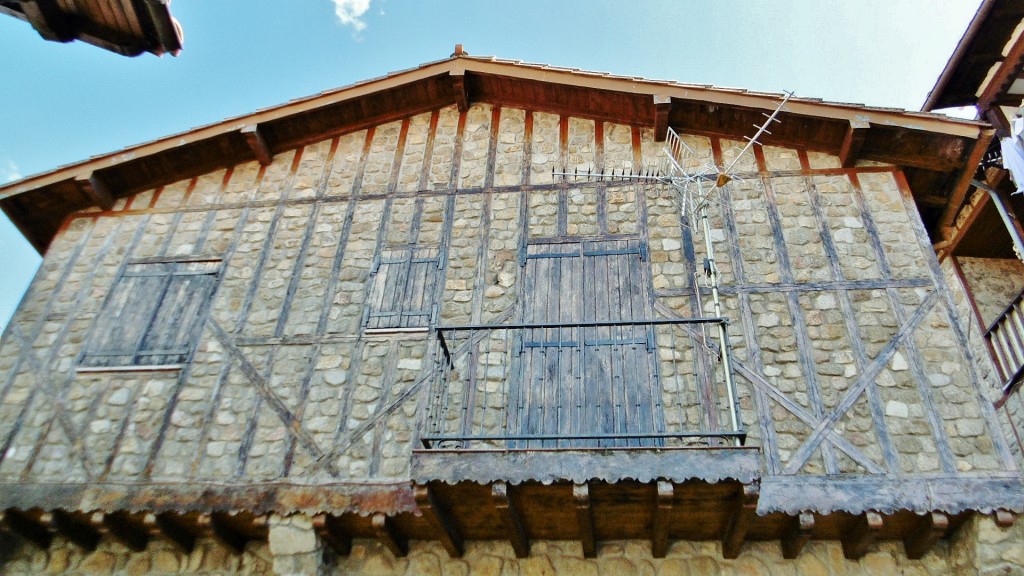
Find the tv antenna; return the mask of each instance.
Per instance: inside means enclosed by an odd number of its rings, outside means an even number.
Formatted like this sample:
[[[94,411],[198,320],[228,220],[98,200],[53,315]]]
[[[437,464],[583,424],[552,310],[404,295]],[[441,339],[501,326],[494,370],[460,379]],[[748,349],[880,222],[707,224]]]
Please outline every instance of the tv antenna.
[[[784,92],[784,97],[771,114],[762,114],[767,120],[752,126],[757,129],[753,136],[745,137],[746,143],[732,160],[720,167],[712,160],[695,170],[689,167],[697,162],[697,155],[672,128],[668,127],[662,161],[657,165],[639,169],[634,173],[633,169],[622,169],[618,175],[614,169],[611,173],[597,172],[553,172],[553,176],[578,179],[595,180],[651,182],[669,185],[678,193],[681,206],[681,217],[689,222],[690,228],[701,231],[704,239],[706,255],[703,265],[706,284],[710,289],[713,302],[714,316],[722,318],[722,308],[719,289],[720,275],[716,262],[708,208],[726,185],[735,180],[739,180],[734,171],[739,161],[756,145],[760,145],[759,139],[765,134],[771,134],[769,127],[774,123],[780,122],[778,116],[794,92]],[[722,362],[729,406],[729,413],[733,430],[739,430],[735,407],[736,401],[726,324],[717,322],[719,342],[719,358]],[[699,289],[697,289],[698,304],[701,308],[696,314],[703,314]]]

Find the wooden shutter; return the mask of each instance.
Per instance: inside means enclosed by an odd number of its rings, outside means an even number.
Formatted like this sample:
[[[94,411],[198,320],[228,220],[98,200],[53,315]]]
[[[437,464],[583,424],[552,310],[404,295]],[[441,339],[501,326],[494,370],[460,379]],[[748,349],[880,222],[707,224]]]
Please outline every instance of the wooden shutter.
[[[186,362],[198,338],[201,321],[209,305],[221,265],[214,261],[193,262],[166,262],[128,265],[114,286],[98,317],[97,322],[81,362],[82,366],[95,366],[171,365]]]
[[[369,298],[366,327],[372,329],[428,327],[432,321],[437,287],[440,250],[437,246],[404,246],[382,250]]]

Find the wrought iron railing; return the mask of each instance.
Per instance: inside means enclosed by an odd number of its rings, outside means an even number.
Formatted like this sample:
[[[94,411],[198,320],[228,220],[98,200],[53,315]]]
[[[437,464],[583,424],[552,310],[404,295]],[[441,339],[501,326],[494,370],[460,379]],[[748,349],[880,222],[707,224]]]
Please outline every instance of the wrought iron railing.
[[[723,348],[709,340],[718,334],[717,326],[726,322],[723,318],[687,318],[658,320],[458,326],[438,327],[437,373],[430,389],[421,440],[424,448],[473,449],[545,449],[625,447],[646,448],[740,444],[746,441],[739,416],[735,392],[716,351]]]
[[[1024,374],[1024,291],[1022,291],[985,331],[985,338],[995,359],[998,370],[1003,387],[1007,389],[1015,384]]]

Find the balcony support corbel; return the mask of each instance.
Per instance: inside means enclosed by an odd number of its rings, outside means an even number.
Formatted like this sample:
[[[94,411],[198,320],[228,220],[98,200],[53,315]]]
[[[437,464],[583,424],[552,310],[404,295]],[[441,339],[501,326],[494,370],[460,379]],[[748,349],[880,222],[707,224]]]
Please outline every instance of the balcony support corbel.
[[[318,514],[313,519],[313,527],[321,541],[325,543],[339,556],[347,556],[351,553],[352,541],[352,536],[345,531],[336,517],[326,514]]]
[[[931,512],[920,519],[912,530],[904,539],[904,547],[908,559],[915,560],[922,558],[945,533],[949,527],[949,519],[946,514],[939,512]]]
[[[434,493],[428,486],[420,485],[414,487],[414,496],[417,504],[437,532],[442,543],[451,558],[461,557],[464,549],[464,544],[462,536],[447,510],[438,502]]]
[[[742,486],[742,491],[738,496],[734,510],[730,518],[723,537],[722,548],[723,557],[727,559],[733,559],[737,558],[745,541],[748,529],[756,515],[756,508],[760,493],[758,484],[747,484]]]
[[[384,513],[377,513],[371,518],[372,526],[380,543],[391,552],[396,557],[405,557],[408,553],[408,540],[396,530],[392,521]]]
[[[851,526],[846,529],[845,534],[841,541],[844,557],[851,560],[861,559],[867,552],[869,547],[876,541],[883,526],[883,518],[879,513],[869,511],[865,515],[855,518]]]
[[[789,529],[783,536],[781,540],[782,554],[784,559],[796,559],[806,544],[810,540],[815,524],[815,519],[813,513],[807,512],[803,512],[796,517],[792,525]]]
[[[671,482],[660,479],[657,483],[657,492],[654,511],[654,519],[652,529],[652,556],[656,558],[664,558],[667,554],[669,543],[669,527],[674,501],[674,487]]]
[[[511,497],[509,485],[505,482],[497,482],[492,485],[492,499],[505,527],[510,542],[517,557],[522,558],[528,557],[530,548],[529,540],[526,534],[519,509],[513,501]]]
[[[594,532],[594,527],[593,514],[589,492],[589,486],[585,483],[573,485],[573,496],[577,520],[579,537],[582,545],[584,556],[588,558],[596,557],[596,544]]]

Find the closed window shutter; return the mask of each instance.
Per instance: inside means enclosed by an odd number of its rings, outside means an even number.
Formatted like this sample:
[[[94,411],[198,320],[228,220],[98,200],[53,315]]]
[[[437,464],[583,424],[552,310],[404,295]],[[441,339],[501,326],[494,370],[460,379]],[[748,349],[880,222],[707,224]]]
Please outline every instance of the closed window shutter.
[[[440,251],[437,246],[407,246],[382,250],[369,299],[366,327],[372,329],[428,327],[432,320],[438,274]]]

